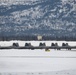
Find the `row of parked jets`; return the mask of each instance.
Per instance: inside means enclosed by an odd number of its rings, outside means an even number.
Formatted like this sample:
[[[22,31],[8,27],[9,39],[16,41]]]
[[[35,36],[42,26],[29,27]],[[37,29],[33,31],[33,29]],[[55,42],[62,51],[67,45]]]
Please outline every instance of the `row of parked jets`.
[[[36,49],[47,49],[45,50],[52,49],[58,49],[56,50],[66,49],[71,50],[72,49],[76,49],[76,46],[71,46],[67,43],[62,43],[62,46],[59,46],[58,43],[51,43],[51,45],[50,46],[46,46],[46,44],[44,43],[40,43],[39,46],[34,46],[30,44],[32,43],[25,43],[25,46],[23,47],[19,46],[19,43],[13,43],[12,46],[6,46],[8,47],[2,46],[0,46],[0,50],[3,49],[33,49],[31,50]]]

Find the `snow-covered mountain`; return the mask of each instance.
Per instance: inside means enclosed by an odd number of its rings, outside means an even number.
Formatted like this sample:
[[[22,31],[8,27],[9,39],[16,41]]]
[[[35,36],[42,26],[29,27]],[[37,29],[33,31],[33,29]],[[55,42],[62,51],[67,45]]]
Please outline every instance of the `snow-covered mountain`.
[[[67,36],[71,36],[75,37],[76,35],[76,0],[0,0],[0,35],[8,35],[6,36],[13,35],[41,35],[62,36],[62,35]]]

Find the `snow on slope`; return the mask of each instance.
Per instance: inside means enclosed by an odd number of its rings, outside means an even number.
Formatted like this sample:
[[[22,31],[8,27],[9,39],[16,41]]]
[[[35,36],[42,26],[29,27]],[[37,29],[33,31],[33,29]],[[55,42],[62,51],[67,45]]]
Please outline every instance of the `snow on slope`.
[[[23,4],[28,4],[28,6],[30,2],[30,4],[33,3],[35,1],[39,1],[37,0],[0,0],[0,5],[7,5],[8,6],[14,4],[12,5]]]
[[[75,20],[76,16],[76,0],[52,0],[54,1],[50,0],[8,0],[10,1],[5,0],[5,3],[4,0],[1,0],[0,13],[0,28],[1,26],[0,32],[1,36],[2,34],[7,36],[10,35],[28,35],[26,34],[33,35],[39,35],[37,34],[43,35],[47,35],[45,34],[53,36],[58,36],[60,35],[61,37],[63,33],[66,36],[71,36],[75,37],[76,33],[75,34],[76,30],[76,18]]]

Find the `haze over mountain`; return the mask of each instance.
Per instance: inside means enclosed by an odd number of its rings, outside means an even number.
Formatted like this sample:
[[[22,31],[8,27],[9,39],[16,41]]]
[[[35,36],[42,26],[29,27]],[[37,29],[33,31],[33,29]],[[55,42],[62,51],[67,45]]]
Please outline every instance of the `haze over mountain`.
[[[76,0],[0,0],[0,36],[12,36],[19,35],[17,36],[30,35],[48,35],[55,36],[53,35],[58,36],[74,36],[72,37],[76,36]]]

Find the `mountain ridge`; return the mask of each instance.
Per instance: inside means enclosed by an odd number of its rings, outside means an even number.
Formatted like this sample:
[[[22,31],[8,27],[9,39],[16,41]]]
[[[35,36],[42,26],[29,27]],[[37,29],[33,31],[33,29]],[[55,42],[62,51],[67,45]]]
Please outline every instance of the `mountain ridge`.
[[[67,36],[71,36],[75,37],[76,35],[76,11],[75,7],[76,9],[76,3],[75,5],[76,1],[74,0],[39,0],[41,1],[37,0],[28,0],[30,1],[25,0],[25,2],[20,4],[21,3],[15,3],[14,1],[13,5],[11,1],[9,5],[9,2],[8,1],[4,3],[0,4],[0,35],[4,35],[8,36],[13,35],[13,36],[18,35],[29,35],[30,32],[30,35],[43,35],[60,36],[62,35]],[[18,0],[16,1],[20,2]],[[15,1],[17,0],[13,0]]]

